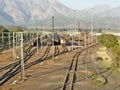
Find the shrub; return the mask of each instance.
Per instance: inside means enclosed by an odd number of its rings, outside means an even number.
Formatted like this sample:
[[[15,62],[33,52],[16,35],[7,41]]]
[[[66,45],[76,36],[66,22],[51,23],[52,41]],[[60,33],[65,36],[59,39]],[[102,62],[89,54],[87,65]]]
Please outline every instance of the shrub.
[[[102,44],[104,46],[108,48],[114,47],[114,46],[118,44],[118,42],[117,37],[111,34],[103,34],[98,37],[98,42]]]

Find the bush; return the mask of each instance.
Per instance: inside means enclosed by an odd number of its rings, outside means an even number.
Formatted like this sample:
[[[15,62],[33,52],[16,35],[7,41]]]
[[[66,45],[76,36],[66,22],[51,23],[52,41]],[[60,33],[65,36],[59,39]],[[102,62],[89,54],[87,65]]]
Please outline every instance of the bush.
[[[107,83],[107,79],[104,77],[95,73],[93,73],[91,79],[94,85],[98,86],[102,86],[106,84]]]
[[[120,43],[119,45],[115,45],[112,49],[112,50],[114,54],[114,62],[115,66],[119,67],[120,65]]]
[[[114,46],[118,44],[118,42],[117,37],[111,34],[103,34],[98,37],[98,42],[102,44],[104,46],[108,48],[114,47]]]

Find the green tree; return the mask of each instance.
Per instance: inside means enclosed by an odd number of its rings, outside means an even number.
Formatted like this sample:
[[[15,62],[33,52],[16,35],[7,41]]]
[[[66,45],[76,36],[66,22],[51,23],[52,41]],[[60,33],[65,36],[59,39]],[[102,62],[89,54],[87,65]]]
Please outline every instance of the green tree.
[[[108,48],[114,47],[114,46],[118,44],[118,40],[117,37],[111,34],[103,34],[98,37],[98,42],[102,44],[104,46]]]

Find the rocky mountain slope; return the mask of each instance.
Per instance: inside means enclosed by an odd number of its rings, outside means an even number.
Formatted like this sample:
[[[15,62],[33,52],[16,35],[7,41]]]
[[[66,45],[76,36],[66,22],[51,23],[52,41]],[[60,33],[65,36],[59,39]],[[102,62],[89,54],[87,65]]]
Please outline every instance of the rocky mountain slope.
[[[120,23],[120,7],[114,8],[109,7],[111,6],[105,5],[100,5],[96,6],[91,9],[87,9],[79,11],[80,10],[74,10],[70,8],[67,7],[58,1],[56,0],[0,0],[0,24],[31,24],[36,22],[36,20],[40,22],[46,22],[48,25],[50,21],[52,16],[55,16],[56,20],[56,25],[69,24],[76,22],[81,22],[81,26],[89,28],[91,20],[92,15],[93,16],[94,22],[94,24],[96,27],[97,28],[103,27],[104,28],[118,28],[120,27],[118,23]],[[103,26],[104,24],[104,27]]]

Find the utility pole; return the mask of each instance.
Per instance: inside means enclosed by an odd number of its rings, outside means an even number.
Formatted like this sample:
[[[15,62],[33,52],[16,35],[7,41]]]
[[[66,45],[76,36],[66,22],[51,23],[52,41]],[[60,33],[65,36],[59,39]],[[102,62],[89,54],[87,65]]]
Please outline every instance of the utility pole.
[[[80,39],[81,33],[81,23],[79,21],[78,25],[79,35],[79,40],[78,38],[79,42],[79,46],[81,43],[80,41],[81,37]]]
[[[74,35],[72,35],[72,52],[73,50],[73,46],[74,42],[73,44],[74,39]]]
[[[24,64],[24,60],[23,47],[23,32],[18,33],[21,35],[21,59],[20,57],[21,61],[21,80],[24,80],[25,79],[25,75]]]
[[[75,29],[74,40],[75,44],[76,43],[75,38],[77,32],[76,21],[75,19]],[[75,47],[75,49],[76,49],[76,48]]]
[[[4,42],[4,29],[2,27],[2,46]]]
[[[41,42],[41,51],[42,49],[42,21],[41,24],[41,36],[40,34],[41,40],[40,39]]]
[[[85,50],[86,51],[85,54],[86,52],[85,57],[85,61],[86,65],[85,63],[85,68],[86,74],[85,75],[86,81],[88,78],[88,69],[87,56],[87,52],[89,51]],[[86,43],[87,45],[86,38],[86,33],[84,31],[84,38],[85,48],[86,50],[87,46]]]
[[[78,37],[78,41],[79,41],[78,45],[81,46],[81,32],[80,32]]]
[[[36,29],[37,33],[36,31],[37,35],[37,56],[38,54],[38,23],[36,19],[36,26],[37,24]]]
[[[37,56],[38,54],[38,31],[37,33]]]
[[[10,46],[11,42],[11,37],[10,32],[8,32],[9,38],[9,49],[11,45]]]
[[[93,41],[93,33],[94,35],[93,30],[94,30],[93,25],[93,9],[91,9],[91,44]]]
[[[54,54],[55,50],[54,49],[55,48],[54,43],[54,16],[52,16],[52,25],[53,35],[52,39],[53,38],[53,61],[55,59]]]
[[[16,57],[15,48],[15,33],[13,33],[13,61],[14,61]]]
[[[86,57],[85,55],[86,59],[85,57],[86,61],[85,59],[86,63],[86,67],[85,65],[86,69],[85,67],[86,71],[86,75],[85,76],[87,81],[88,77],[88,63],[87,58],[88,60],[87,56],[88,54],[88,50],[86,50]]]
[[[84,31],[84,47],[86,50],[87,44],[87,43],[86,40],[87,42],[86,37],[86,33]]]

